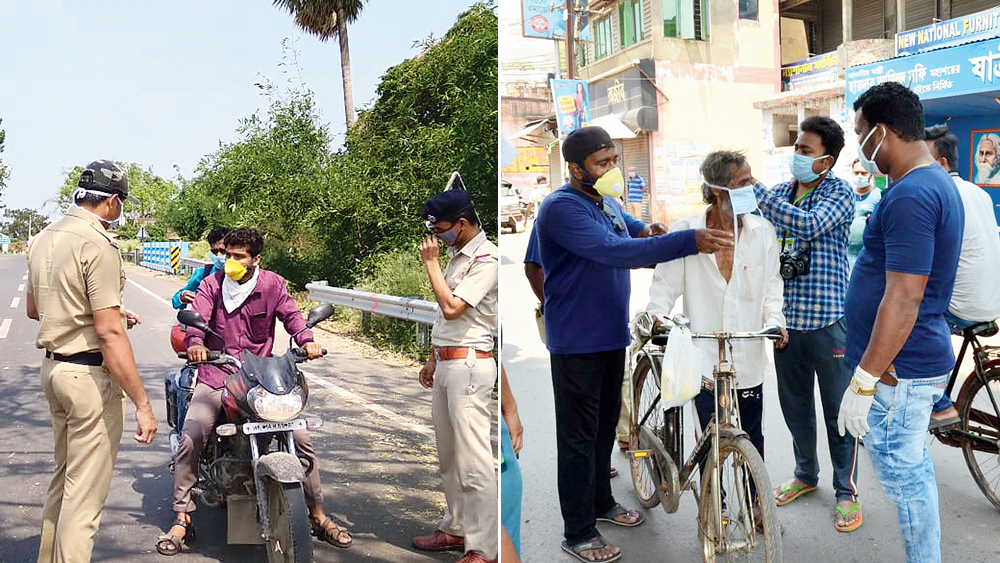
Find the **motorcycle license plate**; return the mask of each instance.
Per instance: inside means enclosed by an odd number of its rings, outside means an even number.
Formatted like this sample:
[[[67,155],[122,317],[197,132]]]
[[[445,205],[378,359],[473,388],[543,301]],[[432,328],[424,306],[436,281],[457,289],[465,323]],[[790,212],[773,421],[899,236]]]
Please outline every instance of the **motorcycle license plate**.
[[[291,431],[305,429],[307,425],[305,419],[297,419],[292,421],[282,422],[255,422],[245,423],[242,427],[244,434],[256,434],[270,432],[278,432]]]

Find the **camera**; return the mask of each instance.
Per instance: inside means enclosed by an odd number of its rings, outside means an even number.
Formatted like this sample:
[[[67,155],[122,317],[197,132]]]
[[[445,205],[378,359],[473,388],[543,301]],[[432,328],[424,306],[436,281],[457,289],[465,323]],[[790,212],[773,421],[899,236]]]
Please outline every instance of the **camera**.
[[[793,249],[782,251],[779,256],[781,277],[785,280],[790,280],[798,277],[807,275],[809,273],[810,257],[808,250]]]

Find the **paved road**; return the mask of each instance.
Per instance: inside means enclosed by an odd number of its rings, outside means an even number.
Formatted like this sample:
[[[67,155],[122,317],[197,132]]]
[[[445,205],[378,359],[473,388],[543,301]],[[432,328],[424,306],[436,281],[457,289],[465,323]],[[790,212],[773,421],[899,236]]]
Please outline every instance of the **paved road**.
[[[334,340],[317,337],[332,354],[304,366],[311,378],[309,415],[324,418],[325,426],[312,434],[322,472],[326,508],[353,531],[356,544],[346,551],[313,541],[317,561],[433,562],[455,560],[450,553],[428,556],[409,547],[411,537],[434,529],[444,505],[430,420],[430,395],[416,382],[416,368],[398,368],[337,349]],[[174,317],[167,300],[179,286],[178,280],[140,268],[127,267],[126,305],[140,314],[144,323],[130,332],[139,367],[161,426],[154,444],[143,446],[133,442],[134,412],[127,408],[125,433],[93,560],[107,562],[161,562],[165,559],[154,551],[155,538],[174,519],[170,508],[172,480],[167,468],[170,457],[163,394],[163,374],[179,365],[166,337]],[[0,482],[0,563],[22,563],[36,560],[42,504],[52,468],[52,435],[46,403],[38,379],[41,354],[32,345],[38,326],[24,314],[25,256],[0,256]],[[200,509],[194,517],[199,536],[193,552],[172,557],[175,563],[212,561],[241,562],[265,560],[262,547],[225,545],[225,513],[219,510]]]
[[[523,274],[523,260],[528,234],[522,233],[501,236],[501,284],[503,335],[502,358],[525,425],[525,437],[520,459],[524,480],[522,531],[522,554],[526,561],[573,561],[561,551],[562,525],[557,496],[554,420],[547,352],[537,336],[532,312],[535,301]],[[834,497],[824,436],[820,440],[821,471],[819,491],[778,510],[785,528],[783,547],[786,562],[840,563],[903,560],[904,554],[894,506],[885,498],[875,480],[867,454],[861,453],[859,482],[866,523],[850,535],[836,532],[833,526]],[[983,497],[969,473],[960,451],[934,442],[929,446],[937,473],[941,502],[944,561],[1000,562],[1000,513]],[[668,514],[658,507],[644,511],[648,521],[640,527],[632,529],[600,524],[601,533],[624,550],[624,562],[691,562],[701,559],[695,518],[697,510],[693,495],[687,494],[676,513]],[[765,381],[765,434],[767,442],[767,466],[772,482],[778,483],[791,476],[794,465],[790,436],[781,417],[774,380]],[[612,462],[622,473],[611,481],[616,499],[628,507],[638,507],[625,457],[615,451]],[[632,310],[641,310],[647,302],[652,270],[638,270],[633,273]],[[684,440],[689,452],[694,442],[690,435]],[[685,414],[689,427],[693,418]]]

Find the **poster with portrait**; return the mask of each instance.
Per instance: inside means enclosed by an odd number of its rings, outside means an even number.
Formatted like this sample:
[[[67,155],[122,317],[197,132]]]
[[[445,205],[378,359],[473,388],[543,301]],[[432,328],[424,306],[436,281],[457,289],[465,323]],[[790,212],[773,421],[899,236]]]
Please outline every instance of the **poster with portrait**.
[[[981,186],[1000,186],[1000,135],[1000,129],[971,130],[971,158],[969,178],[974,183]]]
[[[588,82],[583,80],[554,79],[550,82],[555,104],[555,110],[560,136],[564,137],[576,129],[590,125],[591,118]]]

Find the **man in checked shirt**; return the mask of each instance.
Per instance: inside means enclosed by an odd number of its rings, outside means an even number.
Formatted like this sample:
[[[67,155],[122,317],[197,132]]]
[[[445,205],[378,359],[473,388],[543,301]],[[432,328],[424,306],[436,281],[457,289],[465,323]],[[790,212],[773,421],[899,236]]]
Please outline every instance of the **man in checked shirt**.
[[[775,227],[782,252],[781,270],[784,281],[784,313],[789,334],[788,346],[774,353],[779,399],[785,422],[792,436],[796,465],[793,477],[774,490],[776,504],[783,506],[816,489],[818,484],[817,429],[814,399],[814,381],[818,381],[828,444],[833,467],[833,484],[836,496],[835,529],[844,532],[854,531],[862,524],[862,515],[857,496],[857,444],[851,436],[840,436],[837,421],[841,399],[853,375],[844,358],[845,346],[844,301],[849,278],[848,249],[849,226],[854,216],[855,197],[848,183],[834,175],[832,170],[844,145],[842,128],[830,118],[818,116],[807,119],[800,124],[791,166],[794,179],[768,190],[756,188],[760,211]]]

